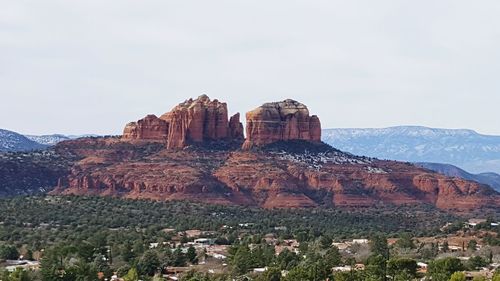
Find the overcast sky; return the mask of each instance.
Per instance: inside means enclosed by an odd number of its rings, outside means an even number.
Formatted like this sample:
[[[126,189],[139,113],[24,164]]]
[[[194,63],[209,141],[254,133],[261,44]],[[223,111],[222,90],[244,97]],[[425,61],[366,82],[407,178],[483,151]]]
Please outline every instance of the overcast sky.
[[[169,110],[177,103],[205,92],[211,97],[228,102],[230,112],[246,112],[265,102],[292,98],[307,104],[312,113],[319,115],[324,127],[383,127],[397,125],[419,125],[448,128],[468,128],[489,134],[500,134],[500,1],[420,0],[306,1],[224,1],[74,0],[31,0],[0,0],[0,128],[34,134],[60,133],[69,134],[119,134],[127,122],[136,120],[150,113],[159,115]]]

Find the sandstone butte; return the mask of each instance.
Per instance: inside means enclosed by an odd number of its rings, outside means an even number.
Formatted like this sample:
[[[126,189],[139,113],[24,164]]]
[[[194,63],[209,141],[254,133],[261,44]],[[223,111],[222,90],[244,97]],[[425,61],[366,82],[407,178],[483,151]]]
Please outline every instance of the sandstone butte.
[[[243,130],[238,114],[228,119],[227,104],[202,96],[195,100],[189,100],[176,106],[173,110],[159,117],[148,115],[143,119],[127,125],[121,138],[87,138],[62,142],[54,148],[60,154],[68,153],[77,157],[68,174],[59,178],[54,194],[98,195],[161,200],[186,200],[210,203],[258,206],[268,208],[339,207],[368,207],[380,204],[401,205],[405,204],[416,205],[428,204],[443,209],[460,212],[480,208],[500,208],[500,194],[488,186],[474,182],[445,176],[407,163],[374,159],[341,152],[321,142],[321,125],[318,117],[310,116],[306,105],[291,100],[275,103],[268,103],[247,113],[247,139],[243,140]]]
[[[294,100],[289,99],[281,102],[267,103],[256,109],[251,111],[246,114],[247,126],[246,130],[247,138],[242,149],[249,149],[255,146],[261,146],[279,141],[300,140],[321,143],[321,126],[319,118],[314,115],[310,117],[308,108],[304,105]]]
[[[206,141],[231,140],[243,139],[243,127],[239,119],[239,113],[233,116],[228,121],[228,111],[226,103],[222,103],[215,99],[212,102],[208,96],[202,95],[195,100],[190,99],[180,104],[168,112],[159,117],[153,115],[149,115],[139,121],[128,123],[124,129],[123,136],[123,140],[133,140],[160,141],[165,142],[168,148],[183,148],[190,144],[202,143]]]

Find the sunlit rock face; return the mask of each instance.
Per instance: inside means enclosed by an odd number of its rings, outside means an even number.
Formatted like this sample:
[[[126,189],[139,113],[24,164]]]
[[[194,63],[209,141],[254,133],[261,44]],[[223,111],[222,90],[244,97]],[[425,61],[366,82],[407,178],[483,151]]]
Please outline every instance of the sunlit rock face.
[[[239,122],[239,113],[229,119],[228,114],[227,104],[216,99],[211,101],[207,95],[203,95],[195,99],[189,99],[173,108],[171,111],[164,114],[158,118],[154,115],[150,115],[136,122],[130,123],[125,127],[123,135],[123,140],[164,140],[167,144],[167,148],[172,149],[178,149],[183,148],[190,144],[201,143],[208,141],[243,139],[243,131],[241,122]]]
[[[298,140],[302,140],[314,142],[321,142],[321,126],[319,118],[316,115],[310,116],[308,108],[303,104],[293,100],[290,99],[280,102],[267,103],[247,113],[246,116],[247,121],[246,128],[247,138],[243,146],[244,149],[249,149],[255,146],[259,146],[281,141]]]

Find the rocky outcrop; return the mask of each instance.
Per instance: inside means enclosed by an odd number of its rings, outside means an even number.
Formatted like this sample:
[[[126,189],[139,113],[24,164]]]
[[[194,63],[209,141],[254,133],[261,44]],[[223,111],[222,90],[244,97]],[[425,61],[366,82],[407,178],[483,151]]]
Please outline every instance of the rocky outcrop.
[[[299,140],[314,142],[321,142],[321,126],[319,118],[314,115],[310,117],[308,108],[305,105],[290,99],[281,102],[267,103],[251,111],[246,114],[247,123],[246,128],[247,138],[242,149],[249,149],[255,146],[260,146],[280,141]]]
[[[125,127],[123,135],[123,140],[164,140],[167,144],[167,148],[172,149],[178,149],[194,143],[201,143],[207,141],[213,141],[239,139],[243,139],[242,127],[238,114],[232,117],[230,122],[228,119],[228,111],[226,103],[220,102],[216,99],[212,101],[208,96],[203,95],[194,100],[190,99],[178,105],[169,112],[164,114],[158,118],[153,115],[149,115],[145,118],[136,122],[130,123]]]
[[[169,130],[169,124],[165,121],[161,119],[154,115],[149,115],[144,118],[136,122],[132,122],[126,125],[123,134],[123,139],[138,140],[156,140],[165,141],[167,138]]]
[[[209,140],[221,140],[228,139],[229,135],[229,126],[227,104],[219,102],[217,99],[211,101],[208,96],[204,95],[195,100],[190,99],[178,105],[171,111],[159,117],[171,125],[168,138],[168,148],[181,148],[190,143],[200,143]]]
[[[186,200],[222,204],[250,205],[271,208],[332,207],[372,207],[380,204],[395,205],[432,205],[438,208],[460,212],[481,208],[500,208],[500,195],[489,187],[475,182],[449,177],[405,163],[354,156],[321,145],[302,142],[302,153],[296,146],[288,151],[283,147],[295,144],[289,141],[276,150],[196,150],[171,150],[156,142],[136,143],[123,142],[118,139],[81,139],[60,143],[56,149],[80,158],[72,167],[69,174],[60,178],[55,194],[68,194],[113,196],[162,200]]]
[[[244,138],[244,128],[241,122],[240,121],[240,115],[241,114],[237,113],[231,117],[229,123],[229,134],[230,138],[243,140]]]
[[[372,207],[381,204],[395,205],[420,204],[432,205],[441,209],[463,211],[478,208],[500,208],[500,194],[489,187],[472,181],[449,177],[406,163],[394,161],[385,161],[343,153],[321,142],[321,125],[318,116],[310,116],[307,106],[292,100],[267,104],[247,113],[247,138],[241,151],[239,142],[234,145],[222,145],[220,149],[205,149],[204,145],[194,149],[179,149],[191,144],[216,141],[211,148],[221,141],[243,140],[243,127],[238,113],[228,120],[227,104],[202,96],[195,100],[187,100],[159,118],[153,115],[126,126],[122,138],[92,138],[61,142],[54,149],[76,158],[68,174],[59,178],[55,194],[90,194],[162,200],[187,200],[211,203],[250,205],[268,208],[323,207]],[[263,149],[249,149],[264,145]]]

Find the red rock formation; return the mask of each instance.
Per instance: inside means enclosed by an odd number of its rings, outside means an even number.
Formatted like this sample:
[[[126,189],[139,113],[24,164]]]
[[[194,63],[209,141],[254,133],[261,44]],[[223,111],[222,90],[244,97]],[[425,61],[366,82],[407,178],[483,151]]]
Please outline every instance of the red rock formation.
[[[450,178],[406,163],[368,159],[338,152],[330,152],[306,156],[301,154],[266,151],[223,151],[171,150],[163,149],[161,144],[149,143],[126,144],[117,139],[86,139],[63,142],[55,148],[81,158],[73,167],[69,175],[60,179],[56,194],[91,194],[163,200],[187,200],[223,204],[253,205],[268,208],[288,208],[321,206],[328,207],[349,207],[362,206],[367,207],[382,203],[399,205],[406,204],[429,204],[441,209],[463,211],[484,207],[500,208],[500,195],[489,187],[477,183],[456,178]]]
[[[298,140],[302,140],[314,142],[321,142],[321,126],[318,116],[309,116],[309,111],[306,106],[296,101],[289,99],[281,102],[267,103],[256,109],[246,114],[247,124],[246,133],[247,131],[247,138],[243,146],[244,149],[249,149],[254,146],[258,146],[268,144],[279,141]]]
[[[243,135],[242,132],[242,126],[239,120],[239,115],[236,115],[231,118],[231,124],[228,120],[228,115],[227,104],[216,100],[211,101],[208,96],[202,95],[197,100],[190,99],[180,104],[169,112],[164,114],[159,118],[153,115],[150,115],[143,119],[135,123],[130,123],[124,128],[123,140],[163,140],[167,142],[167,148],[175,149],[184,147],[192,143],[201,143],[208,140],[222,140],[241,139]]]
[[[244,129],[242,124],[240,121],[240,115],[241,114],[237,113],[231,117],[229,123],[229,137],[233,139],[244,139]]]
[[[175,107],[172,111],[161,116],[160,118],[166,121],[170,126],[170,130],[168,140],[168,148],[181,148],[185,146],[189,143],[200,143],[207,140],[221,140],[229,138],[229,126],[227,104],[215,100],[211,101],[205,94],[194,100],[191,99],[184,102]]]
[[[318,116],[310,116],[306,106],[293,100],[265,104],[247,114],[247,139],[243,147],[247,149],[280,141],[290,141],[265,150],[237,150],[230,148],[218,150],[192,150],[166,149],[156,140],[165,140],[169,148],[182,148],[192,143],[198,143],[210,140],[231,140],[243,138],[243,129],[237,113],[228,121],[227,104],[202,96],[195,100],[187,100],[159,118],[152,115],[129,125],[125,128],[123,138],[83,139],[63,142],[56,146],[56,151],[60,151],[78,158],[68,175],[60,179],[55,193],[111,195],[129,198],[144,198],[162,200],[177,200],[182,199],[212,203],[253,205],[268,208],[312,207],[317,206],[336,207],[373,206],[381,203],[401,205],[406,204],[430,204],[442,209],[461,211],[485,207],[500,208],[500,194],[489,187],[475,182],[448,177],[405,163],[393,161],[383,161],[342,153],[320,142],[321,126]],[[130,142],[126,140],[153,140],[156,142]],[[307,142],[294,142],[289,140],[302,140]]]
[[[168,123],[154,115],[149,115],[144,118],[136,122],[132,122],[126,125],[123,134],[123,139],[138,140],[136,139],[145,140],[166,140],[168,134],[169,128]]]

